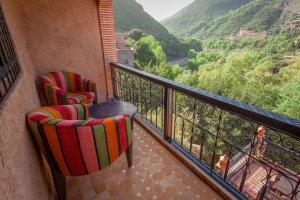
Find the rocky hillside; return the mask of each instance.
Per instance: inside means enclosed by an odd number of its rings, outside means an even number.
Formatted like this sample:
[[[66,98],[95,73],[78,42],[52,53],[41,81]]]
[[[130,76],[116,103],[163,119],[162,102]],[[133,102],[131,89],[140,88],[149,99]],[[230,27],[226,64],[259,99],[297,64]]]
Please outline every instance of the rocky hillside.
[[[180,56],[181,52],[181,44],[177,38],[168,32],[168,30],[147,13],[144,11],[143,7],[134,0],[115,0],[113,1],[115,20],[116,32],[128,32],[135,28],[141,29],[144,33],[153,35],[154,37],[160,41],[167,55],[171,57],[175,57]]]
[[[167,19],[162,21],[162,23],[168,30],[177,35],[194,35],[200,29],[204,28],[207,23],[211,20],[218,16],[223,15],[229,11],[234,10],[250,2],[250,0],[194,0],[192,3],[174,15]]]
[[[268,31],[270,32],[277,31],[283,28],[288,28],[294,23],[298,23],[294,21],[300,18],[300,0],[220,0],[216,0],[212,1],[208,0],[195,0],[194,2],[173,16],[163,21],[163,25],[173,34],[183,36],[198,36],[202,38],[213,37],[217,36],[218,37],[233,35],[241,28],[245,28],[254,31]]]

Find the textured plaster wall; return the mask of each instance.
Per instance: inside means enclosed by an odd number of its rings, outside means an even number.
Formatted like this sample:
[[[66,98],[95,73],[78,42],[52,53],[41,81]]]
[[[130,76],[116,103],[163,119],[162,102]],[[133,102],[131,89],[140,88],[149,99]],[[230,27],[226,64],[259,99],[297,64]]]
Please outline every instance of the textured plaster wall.
[[[2,6],[9,25],[16,47],[21,65],[22,65],[22,73],[15,85],[15,87],[6,99],[0,106],[0,161],[0,198],[5,200],[24,199],[41,199],[42,195],[47,197],[50,196],[48,187],[41,168],[41,164],[36,150],[33,145],[32,141],[29,134],[26,130],[25,119],[25,113],[35,106],[36,108],[39,104],[38,96],[35,90],[34,83],[34,70],[26,48],[25,39],[21,33],[20,28],[22,25],[18,19],[20,18],[18,11],[20,9],[16,2],[18,1],[2,0]]]
[[[35,85],[35,80],[38,75],[53,70],[69,70],[77,72],[97,82],[99,100],[105,100],[106,94],[103,64],[99,33],[97,9],[96,1],[92,0],[0,0],[16,49],[21,67],[22,72],[14,88],[6,98],[6,100],[0,104],[0,198],[5,200],[24,199],[36,200],[41,199],[53,199],[53,188],[49,187],[47,176],[49,172],[45,174],[41,160],[35,148],[25,123],[25,114],[33,108],[40,106],[39,100]]]
[[[16,1],[20,6],[19,13],[22,26],[22,31],[24,35],[29,57],[34,67],[36,76],[42,74],[55,70],[68,70],[76,72],[92,80],[97,82],[98,96],[101,102],[106,99],[106,86],[102,55],[101,41],[100,37],[98,11],[96,0],[20,0]]]

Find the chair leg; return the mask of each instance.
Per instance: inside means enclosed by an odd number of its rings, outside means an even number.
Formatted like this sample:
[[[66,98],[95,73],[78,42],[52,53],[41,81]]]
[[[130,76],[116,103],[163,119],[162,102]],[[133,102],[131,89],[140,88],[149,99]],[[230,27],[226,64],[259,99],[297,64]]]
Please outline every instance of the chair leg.
[[[54,181],[54,182],[58,197],[59,200],[65,200],[67,199],[66,194],[66,177],[58,171],[56,171],[58,170],[53,167],[54,166],[50,164],[50,166],[52,174]]]
[[[55,182],[57,193],[58,195],[60,200],[66,200],[66,177],[63,175],[59,173],[54,175],[56,180],[55,179],[56,184]]]
[[[132,149],[133,151],[132,147],[133,149],[133,145],[132,142],[126,150],[126,156],[129,169],[132,165]]]
[[[135,118],[131,117],[131,128],[133,131],[134,127],[134,119]]]

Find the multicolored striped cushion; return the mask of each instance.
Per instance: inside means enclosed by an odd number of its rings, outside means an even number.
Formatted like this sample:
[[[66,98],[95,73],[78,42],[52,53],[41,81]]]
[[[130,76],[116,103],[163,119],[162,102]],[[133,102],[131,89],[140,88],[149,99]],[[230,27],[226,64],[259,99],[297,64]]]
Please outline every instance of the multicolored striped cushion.
[[[77,98],[75,103],[87,103],[96,101],[96,87],[95,83],[89,80],[85,80],[79,75],[75,73],[71,72],[62,71],[60,72],[51,72],[38,78],[38,85],[39,91],[43,105],[56,105],[69,104],[75,101],[68,101],[68,97],[66,93],[79,94],[76,96],[86,96],[87,101],[82,101],[78,102],[78,100],[86,100],[81,98]],[[93,93],[93,95],[87,94],[83,94],[86,92]]]
[[[92,105],[95,100],[95,93],[91,92],[68,92],[67,94],[66,92],[66,97],[68,104],[79,104],[83,103],[87,104]]]
[[[99,119],[89,118],[89,109],[87,105],[79,105],[64,105],[38,108],[27,114],[27,120],[33,134],[41,150],[47,157],[50,156],[55,160],[61,172],[66,176],[80,176],[89,174],[95,172],[108,166],[118,158],[128,147],[132,141],[132,132],[130,115],[122,115],[111,118]]]

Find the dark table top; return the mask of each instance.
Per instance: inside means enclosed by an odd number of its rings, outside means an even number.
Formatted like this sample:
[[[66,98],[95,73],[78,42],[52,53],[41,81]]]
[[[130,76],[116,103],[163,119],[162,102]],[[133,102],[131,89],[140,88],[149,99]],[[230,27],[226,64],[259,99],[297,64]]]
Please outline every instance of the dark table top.
[[[123,114],[127,114],[131,116],[133,116],[135,115],[137,111],[137,107],[130,103],[121,101],[109,101],[107,102],[96,104],[90,107],[90,116],[97,119],[103,118],[112,117]]]

